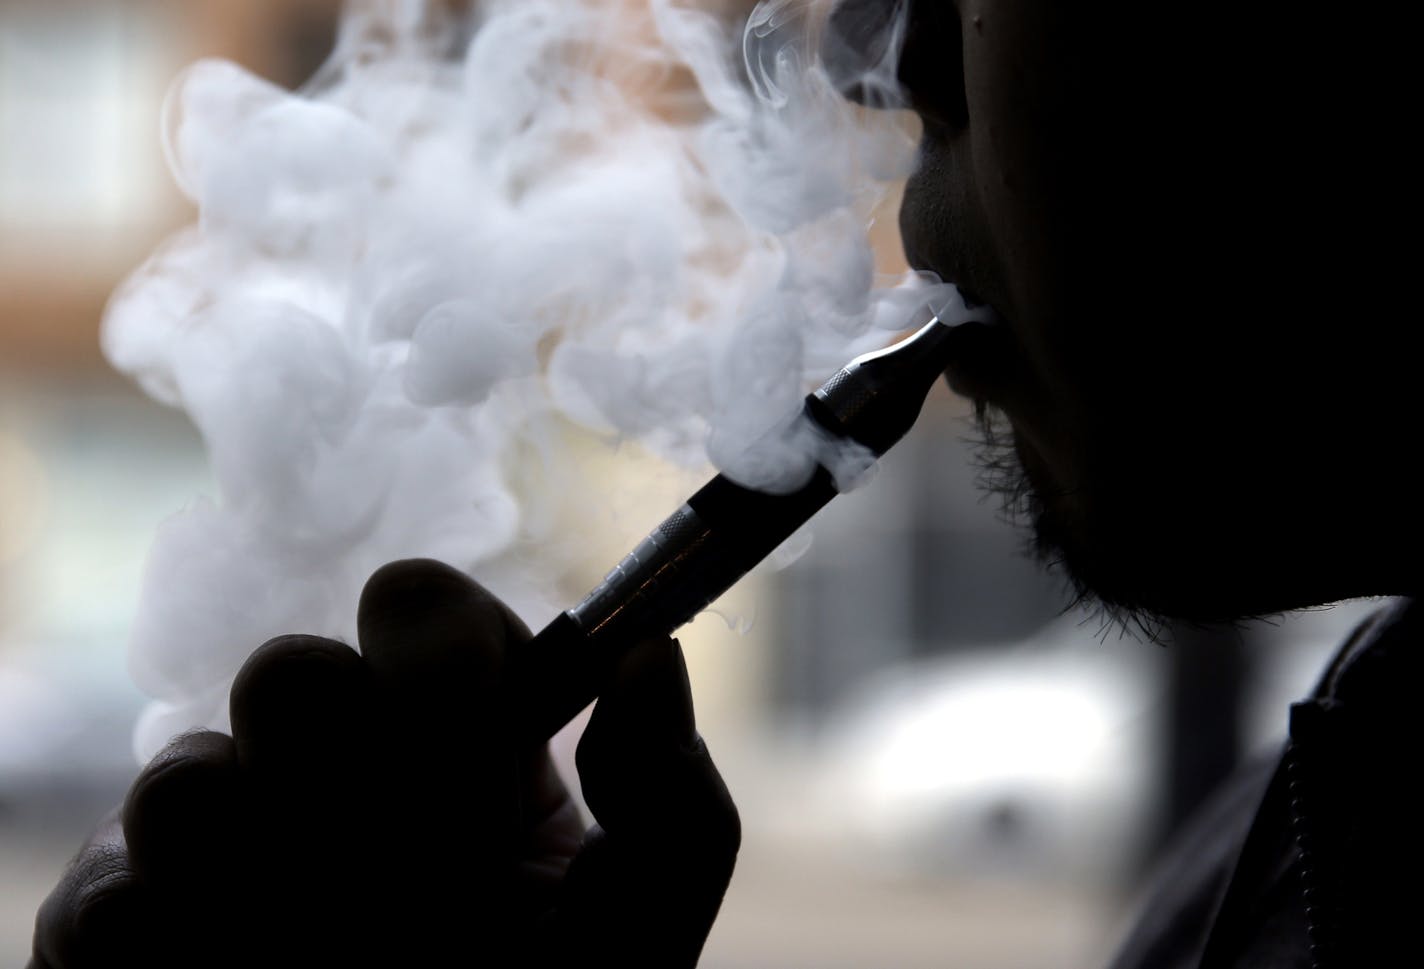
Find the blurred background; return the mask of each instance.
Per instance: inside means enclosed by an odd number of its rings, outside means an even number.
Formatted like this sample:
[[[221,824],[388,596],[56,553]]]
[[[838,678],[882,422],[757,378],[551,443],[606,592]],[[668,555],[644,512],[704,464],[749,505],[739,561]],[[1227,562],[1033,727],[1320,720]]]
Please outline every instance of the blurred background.
[[[843,967],[972,964],[980,969],[1091,966],[1107,959],[1151,858],[1207,789],[1244,757],[1280,743],[1289,699],[1307,691],[1323,660],[1370,604],[1347,606],[1243,630],[1167,630],[1165,645],[1145,644],[1065,606],[1066,591],[1021,555],[1021,538],[976,487],[972,425],[962,404],[937,389],[916,432],[889,457],[874,481],[818,517],[810,551],[788,569],[756,575],[737,594],[735,632],[720,615],[704,615],[681,637],[689,655],[702,729],[741,807],[747,838],[738,873],[703,962],[706,967]],[[109,292],[169,233],[194,218],[165,172],[157,117],[169,81],[196,57],[226,56],[281,84],[299,85],[327,55],[339,8],[332,0],[0,0],[0,964],[24,964],[35,908],[94,822],[119,800],[135,769],[130,732],[143,701],[125,671],[125,644],[146,550],[157,523],[208,489],[202,444],[184,416],[149,401],[107,367],[97,332]],[[612,484],[647,470],[603,461]],[[881,238],[886,269],[899,260],[897,239]],[[613,561],[627,549],[609,546],[591,568]]]

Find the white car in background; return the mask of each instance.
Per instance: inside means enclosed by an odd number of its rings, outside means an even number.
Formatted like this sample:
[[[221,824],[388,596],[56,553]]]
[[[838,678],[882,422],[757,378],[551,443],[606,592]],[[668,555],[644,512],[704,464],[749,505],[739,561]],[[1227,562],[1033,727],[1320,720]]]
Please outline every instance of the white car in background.
[[[975,650],[897,665],[870,680],[837,710],[822,737],[817,784],[821,808],[839,827],[844,841],[871,865],[905,875],[971,875],[1071,880],[1110,886],[1131,875],[1154,831],[1161,699],[1170,648],[1102,635],[1100,625],[1070,613],[1013,648]],[[1382,604],[1367,601],[1286,617],[1254,634],[1254,668],[1246,683],[1243,756],[1283,740],[1289,702],[1309,692],[1321,668],[1355,623]]]

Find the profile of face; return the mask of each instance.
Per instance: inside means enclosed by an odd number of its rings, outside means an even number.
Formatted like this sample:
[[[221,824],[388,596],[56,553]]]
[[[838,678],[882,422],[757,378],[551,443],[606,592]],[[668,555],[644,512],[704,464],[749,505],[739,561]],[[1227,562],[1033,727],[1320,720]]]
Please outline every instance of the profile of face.
[[[1380,535],[1402,534],[1398,496],[1419,477],[1399,455],[1417,434],[1419,409],[1399,353],[1409,253],[1390,240],[1390,220],[1406,204],[1401,120],[1407,91],[1384,47],[1390,25],[1346,19],[1324,4],[1297,6],[1289,20],[1248,3],[1216,11],[1110,0],[840,0],[822,49],[855,98],[857,68],[899,48],[895,74],[923,129],[919,167],[907,187],[900,219],[907,257],[999,311],[1005,325],[971,331],[947,376],[952,387],[979,402],[1004,449],[992,466],[1012,469],[1008,486],[1033,525],[1038,550],[1111,610],[1198,620],[1233,619],[1360,595],[1404,594],[1420,575],[1413,551],[1381,546]]]

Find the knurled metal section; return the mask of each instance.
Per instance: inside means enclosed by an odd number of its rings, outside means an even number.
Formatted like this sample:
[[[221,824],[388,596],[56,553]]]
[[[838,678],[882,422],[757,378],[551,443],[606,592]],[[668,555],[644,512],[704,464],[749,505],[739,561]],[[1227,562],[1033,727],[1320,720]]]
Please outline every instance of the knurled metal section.
[[[826,407],[845,427],[875,398],[876,394],[863,379],[857,379],[855,375],[848,370],[842,369],[827,381],[816,393]]]
[[[703,526],[701,520],[690,506],[684,505],[666,519],[658,528],[670,546],[677,548],[692,542],[700,536]]]
[[[652,594],[666,570],[675,568],[680,554],[684,553],[704,537],[705,528],[696,513],[690,506],[685,505],[667,519],[626,556],[582,602],[569,612],[586,631],[592,631],[638,600]]]

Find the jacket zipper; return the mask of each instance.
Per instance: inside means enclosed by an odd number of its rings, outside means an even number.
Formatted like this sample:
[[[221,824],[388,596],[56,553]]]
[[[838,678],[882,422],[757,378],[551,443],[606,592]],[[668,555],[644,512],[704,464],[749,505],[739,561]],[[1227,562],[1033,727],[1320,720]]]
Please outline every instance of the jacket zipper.
[[[1312,969],[1334,969],[1340,922],[1337,859],[1328,840],[1332,832],[1331,817],[1320,818],[1332,793],[1322,787],[1322,758],[1329,758],[1332,704],[1329,700],[1313,700],[1292,705],[1290,727],[1291,741],[1287,753],[1290,826],[1300,858],[1300,879]]]

